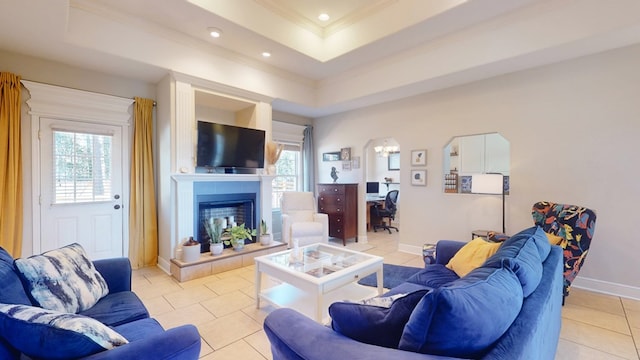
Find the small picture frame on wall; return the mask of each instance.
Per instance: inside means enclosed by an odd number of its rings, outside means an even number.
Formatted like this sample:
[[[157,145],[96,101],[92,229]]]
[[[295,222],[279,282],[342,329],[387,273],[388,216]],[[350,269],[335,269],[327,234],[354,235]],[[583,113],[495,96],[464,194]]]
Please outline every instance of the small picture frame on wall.
[[[350,147],[346,147],[348,148],[342,148],[340,154],[341,152],[341,160],[346,161],[352,160],[351,159],[351,151]]]
[[[426,186],[426,170],[411,170],[411,185],[416,186]]]
[[[335,151],[337,152],[329,152],[323,153],[323,161],[338,161],[340,160],[341,152]]]
[[[352,170],[352,166],[351,161],[342,161],[342,170],[345,171],[350,171]]]
[[[355,169],[359,169],[360,167],[360,158],[359,156],[356,156],[352,157],[352,168]]]
[[[427,153],[425,149],[421,149],[419,150],[412,150],[411,153],[411,165],[414,166],[426,166],[426,157]]]

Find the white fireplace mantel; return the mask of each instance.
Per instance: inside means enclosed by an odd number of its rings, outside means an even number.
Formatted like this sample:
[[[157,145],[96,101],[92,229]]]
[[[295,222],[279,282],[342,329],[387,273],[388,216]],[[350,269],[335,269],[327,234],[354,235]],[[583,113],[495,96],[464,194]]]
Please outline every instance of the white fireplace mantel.
[[[271,199],[272,195],[272,181],[274,176],[270,175],[254,174],[175,174],[171,176],[171,258],[175,256],[175,247],[191,236],[194,236],[193,232],[194,216],[194,183],[199,182],[260,182],[260,207],[258,216],[266,222],[271,229],[272,215]],[[160,257],[158,265],[169,273],[170,265],[170,258],[164,258]]]

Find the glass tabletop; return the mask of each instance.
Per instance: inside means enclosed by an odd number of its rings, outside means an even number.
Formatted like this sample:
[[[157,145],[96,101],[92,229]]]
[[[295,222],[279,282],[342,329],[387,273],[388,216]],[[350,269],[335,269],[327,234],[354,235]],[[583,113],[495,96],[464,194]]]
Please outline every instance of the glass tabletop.
[[[364,262],[373,258],[373,256],[366,254],[344,250],[340,248],[322,244],[315,244],[299,248],[298,253],[293,249],[265,256],[265,260],[301,273],[305,273],[319,278]]]

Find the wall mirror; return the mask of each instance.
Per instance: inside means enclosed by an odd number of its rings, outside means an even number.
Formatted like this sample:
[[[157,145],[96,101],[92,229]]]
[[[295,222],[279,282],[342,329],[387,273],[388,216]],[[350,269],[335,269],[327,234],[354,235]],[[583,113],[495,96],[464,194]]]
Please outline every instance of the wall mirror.
[[[500,173],[504,175],[505,185],[505,190],[508,194],[508,190],[510,167],[510,145],[508,140],[498,133],[489,133],[485,134],[480,134],[454,137],[444,148],[443,152],[444,156],[444,170],[443,168],[444,177],[443,181],[445,193],[471,193],[471,177],[473,174],[492,173]]]

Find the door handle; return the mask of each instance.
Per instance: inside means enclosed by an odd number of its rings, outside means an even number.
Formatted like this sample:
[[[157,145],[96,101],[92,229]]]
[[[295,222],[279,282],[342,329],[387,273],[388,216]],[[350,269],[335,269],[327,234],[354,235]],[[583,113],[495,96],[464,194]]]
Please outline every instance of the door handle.
[[[118,208],[119,210],[121,206],[117,204],[115,206],[114,204],[114,209],[118,210]]]

